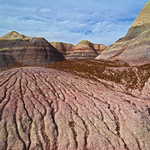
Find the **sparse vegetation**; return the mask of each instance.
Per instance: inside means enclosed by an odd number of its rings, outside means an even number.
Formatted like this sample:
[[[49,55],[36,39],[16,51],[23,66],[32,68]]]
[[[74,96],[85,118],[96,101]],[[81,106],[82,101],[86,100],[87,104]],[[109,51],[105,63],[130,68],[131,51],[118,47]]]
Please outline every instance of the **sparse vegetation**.
[[[125,85],[127,90],[129,89],[138,88],[140,91],[144,86],[145,82],[147,81],[150,76],[150,64],[137,67],[131,67],[125,62],[117,60],[113,61],[105,60],[75,60],[73,61],[67,60],[65,61],[56,63],[49,65],[43,66],[47,68],[52,68],[61,70],[72,73],[83,78],[86,78],[98,81],[98,79],[103,79],[107,81],[113,81],[113,82]]]
[[[14,61],[14,63],[8,66],[7,70],[15,68],[24,67],[28,66],[20,62],[16,61]]]

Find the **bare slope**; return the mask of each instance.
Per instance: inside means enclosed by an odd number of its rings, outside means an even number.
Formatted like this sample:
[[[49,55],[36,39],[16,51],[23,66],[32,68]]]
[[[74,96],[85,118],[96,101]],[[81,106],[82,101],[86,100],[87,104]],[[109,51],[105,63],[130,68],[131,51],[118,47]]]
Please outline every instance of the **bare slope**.
[[[148,1],[148,2],[144,7],[138,16],[133,23],[125,36],[120,41],[116,43],[112,46],[111,47],[106,49],[103,53],[99,55],[96,59],[119,59],[127,62],[131,64],[129,65],[140,65],[150,63],[150,53],[149,55],[150,47],[150,6],[150,1]]]

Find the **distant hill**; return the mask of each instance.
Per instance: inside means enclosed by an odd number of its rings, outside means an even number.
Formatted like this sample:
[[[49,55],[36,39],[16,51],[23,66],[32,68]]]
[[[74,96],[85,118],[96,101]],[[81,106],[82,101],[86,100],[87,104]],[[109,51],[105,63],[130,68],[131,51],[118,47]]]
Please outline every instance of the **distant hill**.
[[[75,47],[73,44],[69,44],[61,42],[50,42],[50,44],[51,44],[59,51],[64,55],[66,59],[70,60],[77,59],[93,59],[101,53],[106,49],[106,48],[107,47],[102,44],[95,44],[87,40],[84,40],[80,41]]]

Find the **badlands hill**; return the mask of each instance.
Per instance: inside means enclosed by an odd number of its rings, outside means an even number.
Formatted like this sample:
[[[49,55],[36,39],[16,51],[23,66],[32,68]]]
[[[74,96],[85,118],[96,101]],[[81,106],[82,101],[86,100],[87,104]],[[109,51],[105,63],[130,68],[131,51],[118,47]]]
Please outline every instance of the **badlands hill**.
[[[72,60],[75,59],[93,59],[98,55],[96,51],[93,46],[93,43],[90,42],[86,40],[83,40],[79,42],[76,46],[73,52],[73,53],[68,56],[70,58],[67,58]]]
[[[93,43],[93,46],[97,53],[97,54],[101,54],[107,47],[105,45],[101,44],[97,44]]]
[[[43,38],[34,38],[25,36],[14,31],[11,32],[1,37],[0,38],[0,54],[4,56],[0,58],[0,62],[4,62],[0,64],[2,66],[8,67],[9,64],[11,64],[12,60],[22,63],[25,65],[40,66],[57,62],[64,60],[65,60],[64,56],[56,49],[49,43]],[[4,59],[6,58],[7,56],[7,59]],[[1,71],[2,69],[2,68],[0,69]],[[5,54],[5,58],[4,57]],[[8,63],[7,61],[8,59]]]
[[[140,65],[150,63],[150,52],[149,54],[150,46],[150,5],[150,1],[148,1],[148,2],[144,7],[138,16],[133,23],[125,36],[119,42],[115,43],[112,47],[108,48],[100,55],[95,59],[117,59],[122,60],[127,62],[131,65]]]
[[[80,41],[75,47],[74,45],[61,42],[51,42],[49,43],[53,45],[51,46],[53,46],[64,55],[67,60],[80,59],[93,59],[100,54],[106,49],[106,48],[107,47],[102,44],[95,44],[86,40],[84,40]]]

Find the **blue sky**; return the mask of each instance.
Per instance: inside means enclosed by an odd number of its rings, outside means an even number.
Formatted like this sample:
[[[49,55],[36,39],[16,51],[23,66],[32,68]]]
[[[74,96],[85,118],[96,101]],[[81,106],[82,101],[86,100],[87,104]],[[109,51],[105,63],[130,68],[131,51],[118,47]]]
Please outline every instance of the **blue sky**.
[[[95,43],[103,44],[107,46],[113,43],[121,37],[123,37],[126,33],[134,20],[148,1],[148,0],[94,0],[0,0],[0,37],[7,33],[11,31],[16,31],[27,36],[36,37],[45,37],[49,41],[60,41],[76,45],[80,40],[88,40]]]

